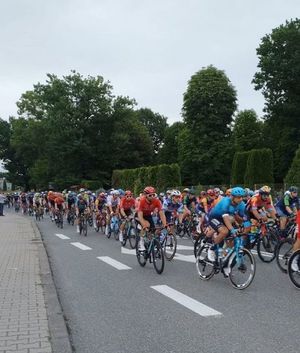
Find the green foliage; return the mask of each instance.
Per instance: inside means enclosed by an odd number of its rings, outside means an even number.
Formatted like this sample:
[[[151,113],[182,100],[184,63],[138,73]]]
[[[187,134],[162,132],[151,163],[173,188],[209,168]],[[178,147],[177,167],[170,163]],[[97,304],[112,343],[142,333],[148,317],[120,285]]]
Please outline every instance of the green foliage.
[[[247,163],[244,179],[244,184],[247,186],[252,188],[254,184],[259,184],[263,183],[266,184],[270,184],[274,183],[273,172],[273,154],[271,149],[264,148],[266,149],[254,149],[250,151]]]
[[[133,169],[118,170],[114,170],[112,176],[112,186],[114,187],[133,190],[136,195],[142,192],[145,187],[151,185],[155,187],[159,190],[165,190],[171,184],[177,185],[181,185],[180,169],[178,164],[173,164],[169,165],[164,164],[160,165]]]
[[[234,122],[234,126],[232,135],[234,146],[236,151],[248,151],[255,148],[260,148],[264,147],[263,132],[263,122],[258,120],[257,115],[254,110],[245,110],[239,112],[236,117]]]
[[[177,163],[178,161],[178,144],[179,135],[180,131],[184,128],[184,123],[180,122],[176,122],[172,124],[173,125],[167,127],[165,131],[165,135],[162,148],[159,151],[158,157],[158,161],[161,163]]]
[[[247,166],[248,159],[251,152],[252,151],[249,151],[245,152],[236,152],[233,159],[232,165],[231,180],[231,184],[234,185],[243,185],[244,183],[244,179]]]
[[[300,187],[300,144],[296,152],[293,160],[289,170],[287,174],[284,182],[290,185],[299,185]]]
[[[136,114],[138,119],[141,123],[146,129],[148,131],[151,138],[154,149],[155,154],[157,154],[160,149],[161,148],[167,126],[167,118],[157,113],[154,113],[151,109],[147,108],[142,108],[138,110],[137,109]]]
[[[261,90],[266,100],[265,109],[266,114],[265,118],[265,122],[267,133],[267,145],[274,151],[275,174],[275,178],[280,183],[287,172],[299,143],[300,139],[300,103],[299,99],[300,93],[300,20],[296,19],[288,21],[284,24],[272,30],[272,33],[263,37],[257,52],[259,59],[258,66],[259,70],[255,75],[253,81],[256,90]]]
[[[33,90],[25,92],[18,103],[20,117],[11,119],[8,126],[0,121],[0,153],[4,161],[5,167],[9,172],[10,180],[17,185],[24,185],[26,189],[34,187],[38,188],[46,187],[50,179],[60,188],[68,187],[66,180],[75,183],[82,180],[97,181],[97,187],[102,186],[106,187],[110,185],[112,169],[135,167],[150,164],[153,158],[154,152],[152,140],[147,129],[138,118],[134,109],[135,102],[126,97],[113,97],[111,85],[100,76],[83,78],[79,73],[73,72],[62,78],[48,74],[46,84],[35,84]],[[4,140],[8,130],[9,144]]]
[[[214,66],[210,66],[201,70],[192,76],[188,84],[188,88],[184,95],[183,115],[186,126],[185,130],[179,136],[179,162],[183,172],[183,179],[184,183],[198,184],[220,183],[229,180],[231,156],[233,152],[230,142],[230,124],[232,123],[234,111],[236,110],[236,91],[223,71],[217,70]]]

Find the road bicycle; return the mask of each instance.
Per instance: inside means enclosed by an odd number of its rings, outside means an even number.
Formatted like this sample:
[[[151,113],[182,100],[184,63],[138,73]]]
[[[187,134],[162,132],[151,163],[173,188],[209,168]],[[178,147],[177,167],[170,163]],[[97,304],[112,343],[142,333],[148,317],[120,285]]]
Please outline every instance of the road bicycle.
[[[119,240],[119,227],[120,223],[119,218],[116,214],[113,214],[110,221],[109,230],[107,234],[107,237],[110,238],[113,233],[115,240]]]
[[[226,245],[230,244],[229,242],[233,240],[233,246],[226,247],[225,249],[219,245],[215,245],[216,260],[214,263],[208,259],[208,250],[214,245],[205,241],[198,251],[196,258],[196,269],[201,280],[209,280],[216,274],[220,272],[227,278],[229,277],[230,281],[234,288],[241,290],[246,289],[252,282],[255,276],[256,268],[255,260],[253,254],[248,249],[244,248],[244,242],[242,238],[245,234],[241,233],[234,238],[229,236],[226,240]]]
[[[67,222],[71,225],[74,225],[76,216],[74,207],[72,205],[71,208],[68,212],[67,218]]]
[[[99,230],[103,233],[105,232],[106,222],[106,213],[102,211],[101,213],[101,211],[97,214],[96,215],[96,229],[95,227],[96,232],[99,232]]]
[[[136,248],[136,240],[137,230],[135,220],[133,216],[128,216],[125,221],[125,225],[123,237],[122,246],[126,246],[127,241],[128,239],[131,248],[134,249]]]
[[[167,231],[167,229],[161,229],[159,232],[160,236],[159,240],[160,239],[161,246],[163,249],[165,258],[169,261],[171,261],[174,257],[176,253],[177,247],[177,239],[175,235],[171,232],[170,227]]]
[[[79,234],[82,235],[87,236],[88,225],[87,220],[87,216],[86,212],[84,212],[80,214],[79,219]]]
[[[144,238],[145,251],[139,250],[139,245],[140,235],[137,236],[136,247],[136,254],[138,262],[140,266],[144,267],[149,259],[149,263],[153,263],[154,268],[157,273],[160,274],[164,271],[164,252],[161,245],[159,238],[155,233],[146,230]]]
[[[64,229],[63,228],[63,211],[61,210],[57,210],[57,212],[55,214],[55,222],[58,228]]]

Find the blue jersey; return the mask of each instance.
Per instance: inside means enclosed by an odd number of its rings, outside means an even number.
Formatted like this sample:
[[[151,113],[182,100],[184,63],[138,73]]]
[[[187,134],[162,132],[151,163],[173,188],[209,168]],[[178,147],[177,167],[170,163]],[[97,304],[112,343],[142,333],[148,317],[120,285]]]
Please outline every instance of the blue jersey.
[[[183,211],[183,204],[181,202],[177,203],[173,203],[171,199],[167,198],[166,198],[163,203],[162,209],[166,212],[170,212],[177,211],[178,213],[182,213]]]
[[[230,197],[225,197],[210,211],[209,218],[211,219],[215,218],[220,219],[222,219],[223,215],[227,215],[226,214],[231,216],[236,215],[238,214],[240,217],[244,217],[245,213],[245,204],[246,203],[242,202],[237,205],[233,205]]]

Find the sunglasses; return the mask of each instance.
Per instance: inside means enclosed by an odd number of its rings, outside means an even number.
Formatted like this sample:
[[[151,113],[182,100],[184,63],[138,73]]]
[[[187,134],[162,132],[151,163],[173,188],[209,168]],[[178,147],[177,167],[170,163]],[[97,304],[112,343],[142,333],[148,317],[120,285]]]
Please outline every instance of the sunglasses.
[[[132,198],[132,196],[128,196],[130,195],[126,196],[126,198]]]
[[[147,197],[155,197],[157,195],[155,194],[147,194]]]

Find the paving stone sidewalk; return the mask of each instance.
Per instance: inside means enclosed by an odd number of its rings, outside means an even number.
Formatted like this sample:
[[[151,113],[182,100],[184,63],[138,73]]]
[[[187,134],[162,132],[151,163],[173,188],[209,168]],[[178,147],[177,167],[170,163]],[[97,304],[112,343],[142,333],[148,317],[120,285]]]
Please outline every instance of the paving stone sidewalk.
[[[30,218],[7,212],[5,216],[0,218],[0,332],[0,352],[7,353],[13,352],[24,353],[52,353],[44,290],[42,284],[42,279],[40,270],[39,251],[40,238],[35,231]]]

